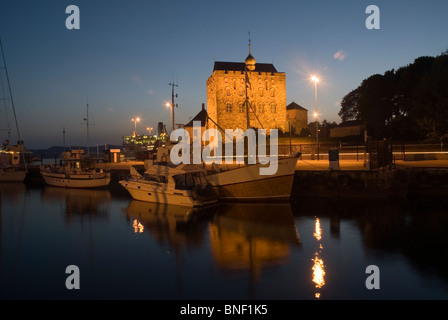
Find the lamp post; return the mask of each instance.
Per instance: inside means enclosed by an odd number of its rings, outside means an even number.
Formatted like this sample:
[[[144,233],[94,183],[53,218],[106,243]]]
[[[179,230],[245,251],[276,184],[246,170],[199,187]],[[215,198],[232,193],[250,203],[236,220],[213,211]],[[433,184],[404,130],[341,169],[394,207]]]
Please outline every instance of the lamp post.
[[[134,122],[134,136],[136,136],[136,124],[139,120],[140,122],[140,118],[136,117],[138,118],[133,118],[130,120]]]
[[[319,82],[319,78],[312,76],[311,80],[314,82],[315,92],[315,111],[314,115],[316,123],[316,138],[317,154],[317,158],[319,161],[319,142],[318,138],[319,134],[318,126],[318,122],[317,103],[317,83]]]
[[[171,108],[171,128],[173,132],[174,129],[174,104],[166,103],[166,107],[169,108]]]

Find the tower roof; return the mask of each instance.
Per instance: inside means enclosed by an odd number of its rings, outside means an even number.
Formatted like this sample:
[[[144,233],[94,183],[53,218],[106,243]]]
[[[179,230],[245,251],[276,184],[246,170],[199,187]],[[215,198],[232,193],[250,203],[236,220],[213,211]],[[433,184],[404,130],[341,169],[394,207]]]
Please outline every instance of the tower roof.
[[[214,64],[214,71],[218,70],[235,71],[239,71],[244,72],[246,67],[246,66],[245,62],[230,62],[216,61]],[[276,73],[278,72],[274,66],[273,64],[261,63],[256,63],[255,65],[255,69],[252,71],[259,72],[267,72]]]
[[[300,110],[304,110],[308,111],[308,110],[299,105],[293,101],[293,102],[289,104],[286,108],[288,110],[296,109]]]

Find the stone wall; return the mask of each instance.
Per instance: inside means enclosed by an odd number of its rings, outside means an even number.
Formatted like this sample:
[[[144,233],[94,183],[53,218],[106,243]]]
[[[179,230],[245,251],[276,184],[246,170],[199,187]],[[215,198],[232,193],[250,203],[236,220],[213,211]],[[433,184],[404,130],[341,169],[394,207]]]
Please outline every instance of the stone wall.
[[[245,73],[238,71],[231,71],[215,70],[207,81],[207,110],[210,117],[223,129],[234,129],[241,128],[243,131],[247,129],[246,114],[244,103],[246,98],[245,81]],[[286,73],[257,72],[249,72],[250,88],[248,88],[248,96],[251,106],[255,108],[255,114],[249,111],[250,125],[256,128],[272,129],[274,128],[286,131],[287,126],[286,121]]]

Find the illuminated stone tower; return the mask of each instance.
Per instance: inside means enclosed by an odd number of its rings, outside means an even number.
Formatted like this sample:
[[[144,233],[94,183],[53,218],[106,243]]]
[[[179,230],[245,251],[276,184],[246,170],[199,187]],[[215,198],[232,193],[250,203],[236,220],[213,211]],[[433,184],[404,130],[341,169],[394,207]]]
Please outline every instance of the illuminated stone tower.
[[[249,39],[249,53],[244,62],[215,62],[213,72],[207,81],[207,110],[209,117],[223,129],[247,129],[247,114],[249,117],[250,127],[269,129],[278,129],[284,131],[288,128],[286,124],[286,77],[285,73],[277,71],[273,64],[257,63],[251,52],[251,45]],[[246,96],[250,104],[250,108],[246,110]],[[213,123],[209,123],[209,127],[214,127]]]

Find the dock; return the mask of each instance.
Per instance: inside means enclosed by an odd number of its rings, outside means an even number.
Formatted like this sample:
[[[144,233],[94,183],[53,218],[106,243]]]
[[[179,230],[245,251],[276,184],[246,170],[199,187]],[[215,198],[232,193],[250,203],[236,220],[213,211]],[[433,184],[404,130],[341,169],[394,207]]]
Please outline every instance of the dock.
[[[392,166],[382,169],[370,170],[363,160],[343,159],[339,160],[339,170],[330,169],[329,159],[311,160],[299,160],[296,167],[291,195],[292,199],[299,199],[303,197],[332,197],[355,198],[396,198],[412,196],[426,196],[442,198],[448,198],[448,156],[439,159],[423,160],[395,160]],[[116,163],[99,163],[97,167],[111,170],[112,174],[111,184],[119,181],[121,175],[129,173],[129,169],[132,165],[143,170],[144,166],[144,161],[127,161]],[[39,166],[30,166],[28,169],[27,182],[37,183],[43,183],[39,171]]]

